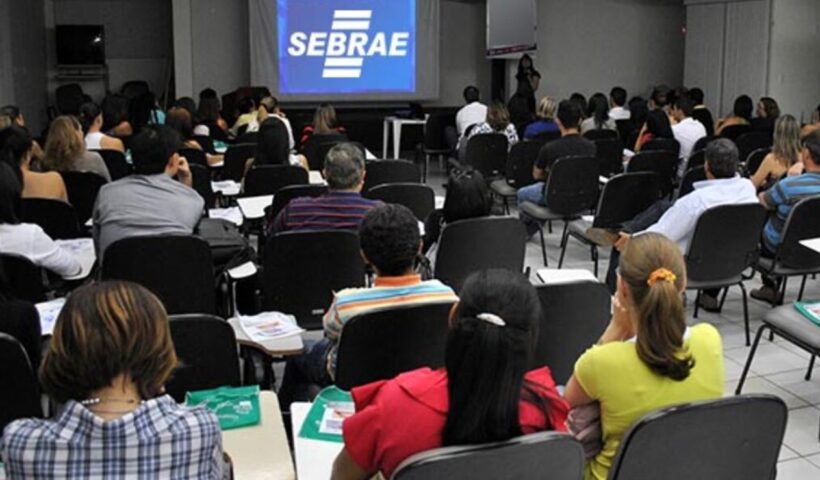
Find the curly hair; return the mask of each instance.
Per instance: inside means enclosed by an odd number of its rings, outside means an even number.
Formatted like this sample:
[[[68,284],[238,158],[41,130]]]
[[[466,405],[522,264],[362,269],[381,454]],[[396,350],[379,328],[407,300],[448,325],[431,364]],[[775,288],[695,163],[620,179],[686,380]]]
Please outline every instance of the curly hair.
[[[399,276],[404,274],[413,267],[420,245],[420,234],[417,219],[406,206],[394,204],[384,204],[374,208],[367,213],[361,225],[359,234],[361,248],[368,261],[377,269],[377,273],[382,276]]]

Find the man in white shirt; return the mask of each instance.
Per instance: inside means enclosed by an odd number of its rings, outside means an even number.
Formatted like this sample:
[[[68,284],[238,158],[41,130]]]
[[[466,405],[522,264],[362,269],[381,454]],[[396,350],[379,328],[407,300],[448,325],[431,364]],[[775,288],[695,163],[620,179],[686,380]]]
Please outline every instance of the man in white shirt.
[[[482,123],[486,120],[487,106],[480,102],[480,93],[478,88],[474,86],[469,86],[464,89],[463,95],[466,105],[459,110],[456,116],[456,124],[459,142],[464,136],[466,131],[470,126]]]
[[[270,96],[266,96],[260,100],[259,107],[257,111],[258,117],[248,125],[246,132],[253,132],[258,131],[262,122],[269,118],[273,117],[278,119],[283,122],[288,132],[289,150],[293,152],[295,148],[295,142],[292,127],[290,121],[281,110],[278,100],[274,97]]]
[[[696,142],[707,135],[705,127],[698,121],[692,118],[692,114],[696,103],[687,95],[685,94],[680,96],[674,101],[671,111],[672,116],[676,123],[671,127],[675,138],[679,143],[680,147],[679,156],[680,160],[678,170],[678,178],[682,178],[688,167],[688,161]]]
[[[627,93],[625,89],[621,87],[613,87],[610,93],[610,104],[611,108],[609,112],[609,117],[615,121],[622,120],[629,120],[631,117],[631,112],[624,107],[627,99]]]

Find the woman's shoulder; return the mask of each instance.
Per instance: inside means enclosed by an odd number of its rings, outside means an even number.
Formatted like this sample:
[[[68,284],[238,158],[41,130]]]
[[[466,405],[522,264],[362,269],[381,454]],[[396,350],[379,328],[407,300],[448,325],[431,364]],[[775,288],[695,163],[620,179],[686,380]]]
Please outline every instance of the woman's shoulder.
[[[689,328],[688,333],[688,342],[691,344],[697,344],[709,346],[722,345],[722,339],[720,333],[714,325],[707,323],[699,323]]]

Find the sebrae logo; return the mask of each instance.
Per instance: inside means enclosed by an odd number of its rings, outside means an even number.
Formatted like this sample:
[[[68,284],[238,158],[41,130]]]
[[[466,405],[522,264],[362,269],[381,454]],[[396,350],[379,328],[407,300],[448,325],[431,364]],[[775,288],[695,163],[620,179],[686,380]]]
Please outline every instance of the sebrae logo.
[[[407,57],[410,32],[395,32],[388,34],[383,32],[369,33],[373,10],[335,10],[330,32],[295,32],[291,34],[287,51],[291,57],[325,57],[322,78],[361,78],[365,57]]]

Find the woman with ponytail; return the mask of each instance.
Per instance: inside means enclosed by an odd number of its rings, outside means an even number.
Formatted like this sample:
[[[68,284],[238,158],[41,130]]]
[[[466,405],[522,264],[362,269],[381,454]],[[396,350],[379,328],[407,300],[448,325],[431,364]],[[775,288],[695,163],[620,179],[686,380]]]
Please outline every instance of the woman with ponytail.
[[[598,343],[583,354],[575,364],[575,371],[566,388],[565,397],[573,408],[599,401],[604,445],[600,453],[587,464],[585,480],[605,480],[623,434],[638,419],[650,412],[670,405],[694,401],[721,398],[723,393],[724,373],[721,337],[714,327],[704,322],[688,328],[682,294],[685,288],[686,274],[684,260],[677,245],[662,235],[649,233],[634,237],[624,250],[620,260],[616,294],[613,298],[613,318]]]
[[[534,288],[522,275],[502,270],[492,270],[471,275],[460,292],[460,300],[451,313],[445,356],[446,368],[437,370],[424,368],[402,374],[392,380],[379,382],[353,389],[352,394],[358,412],[344,422],[343,429],[345,447],[334,464],[333,480],[366,479],[379,472],[389,479],[399,464],[411,455],[438,447],[502,441],[524,434],[547,430],[564,431],[568,405],[558,394],[549,370],[545,367],[529,371],[541,316],[540,303]]]

